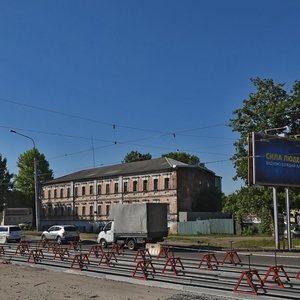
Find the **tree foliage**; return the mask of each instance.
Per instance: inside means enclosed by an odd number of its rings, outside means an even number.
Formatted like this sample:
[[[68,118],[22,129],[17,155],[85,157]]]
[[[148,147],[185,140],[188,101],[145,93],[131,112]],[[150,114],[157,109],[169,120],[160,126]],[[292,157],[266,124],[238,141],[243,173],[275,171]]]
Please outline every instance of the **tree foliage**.
[[[13,186],[13,181],[12,183],[13,175],[14,174],[9,173],[8,169],[7,168],[7,159],[5,158],[0,154],[0,207],[2,210],[3,204],[5,201],[6,203],[6,199],[11,190]]]
[[[236,171],[235,180],[239,178],[248,184],[248,167],[247,163],[248,149],[248,143],[247,138],[251,132],[263,132],[268,129],[289,126],[291,130],[291,134],[295,135],[300,133],[300,82],[296,81],[293,86],[291,91],[287,92],[284,88],[285,84],[275,84],[272,79],[261,79],[257,77],[251,80],[257,92],[250,93],[248,99],[244,99],[242,108],[237,109],[233,112],[234,118],[230,120],[229,125],[233,131],[240,133],[240,138],[234,143],[235,149],[235,154],[231,157]],[[260,217],[262,221],[261,226],[262,231],[269,232],[270,219],[272,210],[272,193],[270,188],[254,187],[244,187],[235,193],[228,196],[225,201],[224,206],[224,210],[235,214],[240,223],[244,215],[254,213]],[[279,197],[283,208],[284,197],[284,193],[279,191]],[[293,205],[297,205],[300,201],[293,191],[295,197],[292,201]]]
[[[266,188],[251,186],[253,187],[244,187],[232,194],[226,197],[223,204],[223,211],[229,213],[234,214],[239,224],[243,224],[243,217],[244,217],[250,214],[253,214],[259,217],[262,221],[260,228],[262,232],[269,233],[271,232],[272,218],[272,196],[268,188]]]
[[[163,154],[162,157],[166,157],[171,158],[184,163],[191,165],[198,165],[200,164],[200,160],[197,156],[193,155],[183,152],[171,152],[169,153]]]
[[[267,129],[290,126],[292,134],[298,134],[300,130],[300,113],[299,109],[300,105],[300,82],[296,81],[290,94],[284,90],[284,84],[275,84],[272,79],[264,79],[256,78],[251,80],[256,89],[256,93],[250,93],[249,98],[243,101],[243,107],[234,111],[235,118],[230,120],[229,125],[234,131],[239,133],[240,137],[234,144],[236,152],[232,158],[236,172],[235,180],[239,178],[247,182],[247,154],[247,138],[251,132],[262,132]]]
[[[33,197],[35,192],[34,177],[34,158],[36,159],[37,175],[38,183],[41,184],[49,180],[53,179],[53,171],[49,168],[49,164],[44,155],[39,152],[36,148],[35,148],[26,152],[19,156],[17,164],[19,171],[15,178],[15,185],[16,189],[31,198]]]
[[[152,157],[150,153],[143,154],[137,151],[131,151],[129,154],[128,152],[124,158],[123,163],[126,163],[139,161],[150,160]]]

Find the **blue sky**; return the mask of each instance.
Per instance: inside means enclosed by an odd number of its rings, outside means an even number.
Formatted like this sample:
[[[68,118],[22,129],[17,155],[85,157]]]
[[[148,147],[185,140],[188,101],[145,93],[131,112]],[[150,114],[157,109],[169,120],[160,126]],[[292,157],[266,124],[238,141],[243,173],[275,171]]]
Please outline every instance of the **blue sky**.
[[[7,158],[9,172],[18,173],[16,163],[20,155],[32,147],[30,140],[8,132],[12,128],[33,138],[39,151],[45,154],[56,177],[83,169],[120,163],[128,152],[136,150],[142,153],[149,153],[155,158],[172,151],[183,151],[196,155],[215,173],[223,177],[223,191],[227,194],[235,191],[243,183],[232,181],[235,171],[229,158],[234,154],[233,142],[239,136],[226,126],[235,109],[242,107],[242,103],[254,89],[249,79],[257,76],[285,83],[288,90],[300,76],[299,1],[294,0],[212,1],[67,1],[46,0],[42,1],[0,1],[0,153]]]

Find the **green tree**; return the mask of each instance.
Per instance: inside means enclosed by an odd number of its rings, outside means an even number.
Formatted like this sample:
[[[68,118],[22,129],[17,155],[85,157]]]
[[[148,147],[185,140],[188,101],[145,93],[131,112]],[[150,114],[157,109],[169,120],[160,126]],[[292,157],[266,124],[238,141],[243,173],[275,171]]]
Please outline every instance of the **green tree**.
[[[248,153],[248,137],[251,132],[262,132],[267,129],[289,126],[291,129],[291,134],[299,134],[300,124],[300,82],[296,80],[289,94],[284,88],[284,84],[275,84],[272,79],[261,79],[257,77],[251,80],[257,92],[250,93],[248,99],[243,100],[243,107],[235,110],[233,113],[235,117],[229,121],[229,125],[233,131],[240,133],[240,137],[234,144],[236,151],[232,158],[233,163],[236,171],[235,180],[241,178],[247,185],[248,181],[248,163],[247,159]],[[272,193],[269,187],[244,187],[235,193],[228,196],[225,201],[224,206],[225,211],[234,213],[238,221],[241,222],[243,216],[247,214],[254,213],[258,215],[261,219],[261,230],[264,232],[270,232],[270,220],[272,209]],[[282,207],[284,200],[284,192],[279,190],[278,197]],[[297,197],[292,201],[294,206],[298,201]]]
[[[128,153],[127,153],[125,157],[124,158],[123,163],[127,163],[131,162],[144,160],[148,160],[152,158],[152,155],[149,153],[143,154],[137,151],[132,151]]]
[[[272,220],[272,196],[268,188],[252,186],[253,187],[244,187],[232,194],[226,197],[223,204],[223,211],[230,213],[234,215],[238,223],[242,225],[243,219],[246,215],[253,214],[257,215],[261,220],[261,224],[260,228],[262,232],[269,233],[271,232]]]
[[[137,151],[131,151],[129,154],[128,152],[124,158],[123,163],[126,163],[139,161],[150,160],[152,157],[150,153],[143,154]]]
[[[229,125],[233,131],[240,133],[240,137],[234,144],[236,151],[232,158],[236,172],[234,179],[240,178],[247,183],[247,178],[248,170],[247,168],[248,142],[247,138],[251,132],[262,132],[267,129],[276,128],[286,126],[290,126],[293,134],[297,129],[297,125],[295,121],[295,113],[291,113],[296,107],[300,105],[300,97],[296,98],[299,93],[300,84],[297,81],[290,96],[284,89],[284,84],[275,84],[272,79],[264,79],[256,78],[251,80],[256,89],[256,93],[250,93],[249,98],[243,101],[243,107],[235,110],[233,113],[236,117],[230,120]]]
[[[39,185],[49,180],[53,179],[53,171],[49,168],[49,164],[45,157],[45,155],[41,153],[35,148],[26,152],[19,156],[17,164],[19,171],[15,178],[15,186],[18,191],[20,191],[31,199],[33,200],[35,192],[34,177],[34,158],[36,159],[37,173],[37,178]]]
[[[1,211],[3,208],[3,204],[6,203],[8,196],[10,192],[13,187],[13,181],[12,183],[13,175],[14,174],[9,173],[8,169],[7,168],[7,159],[5,158],[0,154],[0,207]]]
[[[200,165],[200,160],[197,156],[193,155],[183,152],[172,152],[164,154],[163,153],[162,157],[166,157],[171,158],[184,163],[191,165]]]

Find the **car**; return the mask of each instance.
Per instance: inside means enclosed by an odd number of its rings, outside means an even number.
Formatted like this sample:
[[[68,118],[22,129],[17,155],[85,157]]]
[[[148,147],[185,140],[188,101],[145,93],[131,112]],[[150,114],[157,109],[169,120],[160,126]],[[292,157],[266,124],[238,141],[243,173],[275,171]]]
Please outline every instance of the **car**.
[[[18,225],[1,225],[0,228],[0,237],[4,238],[5,242],[12,242],[10,241],[20,242],[23,235],[23,233],[21,229]]]
[[[73,225],[52,225],[48,230],[44,231],[43,232],[41,237],[43,241],[55,241],[60,244],[66,242],[73,241],[77,241],[77,243],[80,239],[80,234],[77,227]]]

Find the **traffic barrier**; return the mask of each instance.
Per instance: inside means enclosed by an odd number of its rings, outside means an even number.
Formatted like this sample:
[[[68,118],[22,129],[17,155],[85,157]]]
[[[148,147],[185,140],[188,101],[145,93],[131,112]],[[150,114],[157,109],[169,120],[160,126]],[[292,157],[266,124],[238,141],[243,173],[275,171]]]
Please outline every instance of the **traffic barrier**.
[[[171,257],[167,258],[166,262],[162,270],[162,274],[164,274],[168,271],[166,271],[167,266],[169,266],[171,267],[171,271],[173,271],[173,273],[176,277],[178,274],[178,272],[185,270],[184,269],[183,265],[181,261],[180,257]],[[175,269],[178,263],[181,268],[180,270]]]
[[[81,253],[79,254],[75,254],[72,262],[70,267],[71,269],[75,269],[82,270],[84,266],[85,267],[87,268],[90,262],[87,254],[85,253]],[[76,263],[78,266],[79,267],[75,267]]]
[[[69,252],[69,248],[67,247],[63,247],[59,246],[61,247],[56,247],[54,251],[54,255],[53,260],[55,260],[58,255],[60,259],[62,261],[63,261],[67,255],[68,258],[70,256]]]
[[[228,251],[227,251],[224,256],[223,260],[221,264],[223,265],[225,262],[227,258],[228,258],[231,264],[234,265],[239,264],[237,263],[241,264],[241,260],[237,252],[232,250]],[[236,260],[238,261],[235,261]]]
[[[69,250],[79,251],[81,248],[81,243],[76,241],[70,241]]]
[[[95,245],[92,245],[90,248],[88,255],[89,257],[93,254],[95,258],[98,258],[99,257],[99,253],[102,253],[103,251],[102,247],[100,246],[102,245],[98,245],[99,244]]]
[[[29,250],[30,246],[29,242],[25,241],[21,241],[18,245],[16,250],[15,255],[19,253],[20,253],[21,256],[26,255],[24,254],[29,254],[30,248]]]
[[[122,244],[114,243],[113,244],[111,250],[111,252],[115,252],[114,253],[119,255],[121,254],[124,255],[124,246]]]
[[[256,284],[254,284],[253,280],[253,276],[255,276],[258,280],[261,286],[265,285],[264,284],[263,281],[258,273],[258,271],[254,269],[251,270],[251,269],[243,272],[242,273],[233,291],[237,293],[255,295],[257,295],[257,292],[258,288]],[[251,291],[247,291],[243,289],[244,290],[239,289],[242,282],[244,278],[245,278],[248,284],[251,289]]]
[[[162,246],[160,249],[160,251],[158,255],[158,259],[159,258],[162,256],[166,258],[173,257],[174,257],[174,252],[172,247],[168,246]]]
[[[134,258],[134,260],[135,262],[140,255],[142,259],[144,262],[147,258],[145,257],[148,255],[150,260],[151,258],[152,260],[152,257],[148,249],[138,249],[136,254]]]
[[[281,265],[276,265],[274,266],[270,266],[263,280],[264,285],[268,287],[277,287],[284,288],[284,285],[279,276],[283,274],[283,277],[289,281],[290,281],[289,277],[285,271],[283,266]],[[277,282],[277,285],[266,285],[267,280],[270,275],[272,276],[272,279],[270,280]]]
[[[42,249],[31,249],[29,252],[29,256],[27,262],[36,263],[41,262],[41,261],[44,257]]]
[[[38,248],[46,248],[46,246],[48,246],[49,241],[47,240],[42,239],[40,240],[39,240],[38,244]]]
[[[206,253],[202,258],[198,266],[198,269],[201,268],[202,264],[205,263],[206,263],[207,267],[207,269],[213,270],[217,270],[218,268],[219,263],[217,259],[213,253]],[[216,264],[217,265],[213,265],[212,262],[215,262]]]
[[[148,249],[150,255],[153,256],[158,256],[161,250],[161,245],[157,243],[146,243],[145,248]]]
[[[132,278],[144,280],[147,280],[148,278],[149,273],[150,275],[149,268],[151,268],[152,273],[150,274],[156,273],[155,269],[152,263],[152,260],[150,259],[146,259],[148,260],[141,260],[137,261],[137,262],[136,266],[132,275]],[[137,276],[137,272],[140,270],[142,273],[143,277]]]
[[[118,262],[114,251],[108,252],[110,251],[106,252],[102,250],[104,249],[102,249],[101,255],[98,265],[99,266],[101,265],[103,260],[104,260],[107,266],[110,267],[110,264],[113,257],[116,264]]]
[[[60,247],[59,243],[55,241],[48,241],[45,246],[47,246],[47,251],[48,253],[51,249],[54,254],[56,250],[56,249]]]

